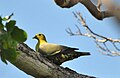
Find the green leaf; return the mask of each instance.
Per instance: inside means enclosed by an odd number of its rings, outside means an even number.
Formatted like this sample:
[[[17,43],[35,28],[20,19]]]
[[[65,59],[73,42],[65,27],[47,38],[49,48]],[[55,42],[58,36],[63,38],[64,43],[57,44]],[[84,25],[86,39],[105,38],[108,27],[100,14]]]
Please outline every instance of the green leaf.
[[[11,19],[10,18],[15,14],[12,13],[11,15],[7,16],[6,16],[3,18],[2,19],[3,21],[7,21]]]
[[[6,32],[2,32],[1,30],[0,36],[0,40],[8,38],[7,37],[7,36]]]
[[[8,42],[5,40],[3,40],[2,43],[4,49],[7,49],[8,47]]]
[[[10,62],[14,62],[17,56],[16,49],[17,45],[17,41],[16,41],[13,39],[12,39],[10,34],[6,33],[5,33],[1,35],[0,36],[0,44],[1,56],[1,60],[5,63],[7,64],[7,61],[5,60],[9,60]]]
[[[8,43],[8,47],[13,48],[17,48],[17,46],[18,42],[11,38],[10,37],[7,41]]]
[[[9,49],[3,49],[2,51],[4,55],[5,59],[9,60],[12,64],[16,59],[17,57],[17,54],[16,49],[12,48],[7,48]]]
[[[22,42],[26,41],[27,37],[27,33],[25,31],[21,29],[16,26],[15,26],[13,31],[11,33],[11,37],[18,42]]]
[[[7,31],[11,33],[13,30],[16,23],[16,21],[14,20],[10,20],[10,21],[6,23],[6,27]]]
[[[10,45],[8,45],[11,40],[9,37],[9,35],[5,32],[6,33],[2,33],[0,36],[0,41],[3,49],[7,49],[9,46]],[[10,47],[11,47],[12,46],[10,46]]]
[[[2,23],[2,17],[0,15],[0,23]]]
[[[14,63],[17,57],[18,53],[16,52],[16,48],[12,48],[4,49],[2,47],[1,52],[1,60],[6,64],[7,64],[7,60],[11,62],[12,63]]]
[[[4,25],[2,23],[2,19],[0,15],[0,29],[1,31],[4,27]]]
[[[5,52],[1,51],[1,59],[6,65],[7,63],[6,56]]]
[[[11,62],[13,63],[16,59],[17,58],[17,54],[16,49],[11,49],[13,48],[7,50],[7,59]]]
[[[0,24],[0,30],[4,29],[4,25],[2,24]]]
[[[0,37],[0,44],[1,44],[3,49],[14,48],[16,48],[18,43],[17,41],[12,38],[10,34],[5,32],[6,33],[1,34]]]
[[[5,16],[5,17],[1,19],[4,21],[8,21],[9,20],[9,16]]]

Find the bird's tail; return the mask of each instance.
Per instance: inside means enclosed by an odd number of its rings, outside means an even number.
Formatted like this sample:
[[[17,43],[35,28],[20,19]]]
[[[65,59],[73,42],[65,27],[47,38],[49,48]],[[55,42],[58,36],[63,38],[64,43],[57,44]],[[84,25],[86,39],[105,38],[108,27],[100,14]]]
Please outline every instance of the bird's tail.
[[[80,52],[74,51],[67,53],[63,53],[61,54],[59,53],[53,56],[46,57],[54,63],[58,65],[60,65],[64,62],[71,60],[72,60],[81,56],[91,55],[90,54],[89,52]]]
[[[66,54],[67,58],[66,61],[71,60],[77,58],[81,56],[86,56],[91,54],[88,52],[75,52],[77,51],[73,52],[68,54]]]
[[[78,55],[83,56],[90,55],[90,53],[88,52],[74,52]]]

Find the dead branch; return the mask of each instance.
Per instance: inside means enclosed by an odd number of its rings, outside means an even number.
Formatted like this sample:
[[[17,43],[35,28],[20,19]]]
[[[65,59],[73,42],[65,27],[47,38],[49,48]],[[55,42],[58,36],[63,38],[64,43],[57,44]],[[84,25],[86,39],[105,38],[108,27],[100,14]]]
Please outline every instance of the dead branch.
[[[66,29],[66,31],[67,33],[72,36],[84,36],[89,37],[93,39],[94,39],[94,40],[96,44],[96,45],[101,53],[106,55],[113,56],[120,56],[120,48],[117,48],[119,47],[115,44],[120,43],[120,39],[115,39],[106,37],[95,33],[89,28],[85,21],[80,13],[81,12],[76,12],[75,14],[73,11],[73,13],[75,17],[78,21],[78,23],[81,23],[84,28],[86,32],[87,33],[83,33],[81,32],[79,27],[77,26],[76,25],[77,31],[75,34],[70,28]],[[115,51],[111,50],[109,49],[111,48],[108,48],[107,42],[110,42],[115,49]]]

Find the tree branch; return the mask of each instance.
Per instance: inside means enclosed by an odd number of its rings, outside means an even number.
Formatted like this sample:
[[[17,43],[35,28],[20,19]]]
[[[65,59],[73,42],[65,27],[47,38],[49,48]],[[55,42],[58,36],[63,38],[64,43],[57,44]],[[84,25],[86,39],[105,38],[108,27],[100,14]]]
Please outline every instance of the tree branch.
[[[14,62],[12,61],[10,62],[14,65],[19,69],[22,71],[23,71],[27,74],[32,76],[36,78],[96,78],[92,76],[82,75],[84,74],[79,74],[76,72],[68,68],[64,68],[60,66],[58,66],[54,64],[46,58],[40,54],[41,53],[36,52],[29,47],[25,44],[24,43],[20,43],[19,45],[18,43],[17,49],[16,49],[18,53],[16,60]],[[4,35],[5,32],[7,32],[3,29],[4,30],[0,30],[0,35]],[[2,56],[1,47],[0,49],[0,57]],[[3,46],[2,43],[3,42],[0,42],[0,46]],[[10,58],[9,58],[4,58],[7,59],[9,62]],[[1,59],[2,61],[2,58]]]
[[[77,33],[72,32],[72,30],[70,28],[66,29],[66,32],[72,36],[77,36],[75,35],[80,36],[84,36],[89,37],[93,39],[94,39],[94,40],[96,44],[96,45],[101,53],[106,55],[113,56],[120,56],[120,50],[116,44],[120,44],[120,39],[116,39],[110,38],[97,34],[92,31],[86,23],[82,16],[79,12],[75,13],[73,11],[73,13],[75,17],[78,21],[78,23],[81,23],[84,28],[86,32],[87,33],[82,33],[79,27],[77,26],[76,25],[77,29]],[[107,42],[111,43],[115,50],[112,50],[108,47]]]
[[[13,64],[14,65],[18,68],[23,71],[29,75],[30,75],[36,78],[96,78],[94,77],[85,75],[79,74],[74,71],[69,69],[70,68],[64,68],[60,66],[58,66],[52,63],[48,60],[45,58],[40,54],[36,52],[27,46],[26,44],[22,43],[23,44],[19,44],[17,49],[19,52],[19,54],[16,60]]]
[[[115,17],[120,18],[119,13],[120,15],[120,11],[119,7],[115,7],[113,6],[111,7],[115,9],[109,9],[108,7],[108,10],[102,11],[101,12],[100,8],[102,4],[103,3],[99,0],[98,1],[98,5],[97,6],[93,4],[94,3],[90,1],[92,0],[55,0],[56,4],[61,7],[64,8],[70,8],[79,3],[82,3],[89,11],[95,18],[99,20],[104,20],[102,19],[106,18],[114,16],[117,16]]]

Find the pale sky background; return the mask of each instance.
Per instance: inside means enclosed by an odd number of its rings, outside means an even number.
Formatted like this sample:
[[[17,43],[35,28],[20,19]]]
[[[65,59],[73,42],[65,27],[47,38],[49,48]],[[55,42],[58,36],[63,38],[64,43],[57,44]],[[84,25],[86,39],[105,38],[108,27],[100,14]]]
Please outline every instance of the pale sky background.
[[[68,67],[73,70],[79,72],[77,73],[88,75],[97,77],[102,78],[120,78],[120,57],[111,57],[103,55],[100,53],[95,45],[94,41],[92,39],[85,37],[74,36],[74,37],[69,36],[65,31],[66,28],[69,27],[73,29],[74,31],[76,30],[75,25],[76,24],[82,27],[82,26],[77,23],[72,13],[74,11],[80,11],[84,18],[85,18],[86,22],[93,31],[102,35],[115,38],[119,37],[119,33],[118,32],[116,32],[120,30],[115,28],[115,24],[111,21],[111,18],[104,19],[103,21],[96,20],[88,11],[84,6],[80,4],[80,3],[73,7],[69,9],[63,9],[56,5],[53,0],[0,0],[0,15],[4,16],[9,15],[12,13],[14,13],[13,19],[17,21],[17,25],[21,28],[25,30],[28,34],[28,38],[26,42],[25,43],[31,47],[33,50],[35,46],[35,45],[37,42],[37,41],[32,39],[33,36],[38,33],[44,33],[47,37],[48,42],[53,43],[65,45],[72,47],[77,47],[81,50],[78,51],[90,51],[91,55],[92,56],[81,57],[76,59],[62,64],[63,67]],[[21,71],[17,68],[9,63],[8,65],[4,64],[0,59],[0,78],[33,78],[29,75],[28,75]]]

